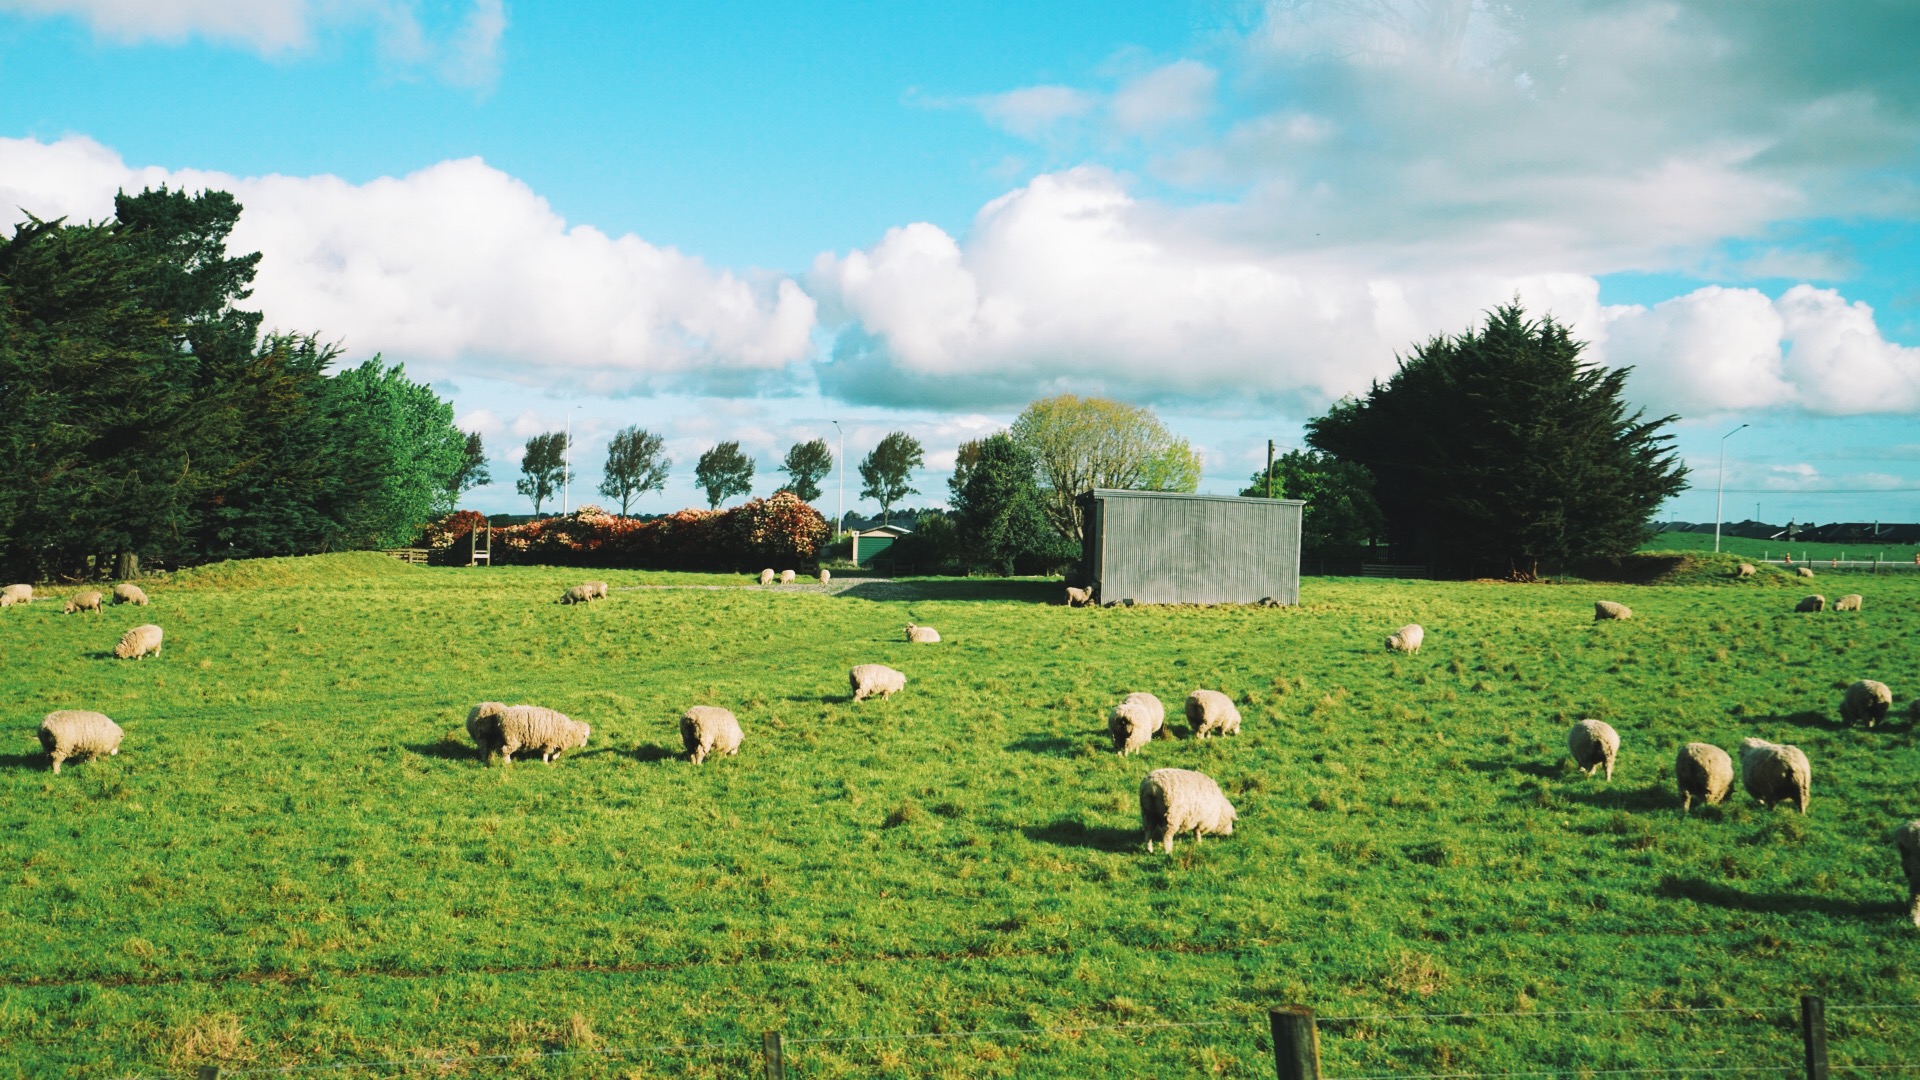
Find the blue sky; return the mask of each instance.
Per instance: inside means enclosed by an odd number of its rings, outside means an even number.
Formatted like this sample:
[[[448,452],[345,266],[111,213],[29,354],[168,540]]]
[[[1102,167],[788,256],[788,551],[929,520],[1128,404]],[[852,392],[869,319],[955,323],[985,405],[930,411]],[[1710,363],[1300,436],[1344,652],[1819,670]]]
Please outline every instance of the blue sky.
[[[1881,4],[1331,0],[941,6],[532,4],[469,0],[0,0],[0,204],[42,215],[104,216],[115,188],[163,182],[233,188],[248,208],[235,244],[266,253],[255,299],[273,327],[318,331],[433,381],[488,443],[498,483],[469,497],[482,510],[525,510],[511,486],[520,442],[575,418],[579,503],[615,429],[637,423],[666,434],[676,476],[642,511],[696,504],[691,462],[716,440],[739,439],[759,460],[762,495],[787,444],[843,429],[855,460],[891,429],[912,431],[930,451],[916,503],[940,501],[955,445],[1005,425],[1027,399],[1065,389],[1149,404],[1206,455],[1204,489],[1232,491],[1257,469],[1268,438],[1296,446],[1302,421],[1391,370],[1395,354],[1512,296],[1573,324],[1601,363],[1633,366],[1636,404],[1685,417],[1677,431],[1696,483],[1668,515],[1709,521],[1725,431],[1729,518],[1920,520],[1920,77],[1911,63],[1920,10]]]

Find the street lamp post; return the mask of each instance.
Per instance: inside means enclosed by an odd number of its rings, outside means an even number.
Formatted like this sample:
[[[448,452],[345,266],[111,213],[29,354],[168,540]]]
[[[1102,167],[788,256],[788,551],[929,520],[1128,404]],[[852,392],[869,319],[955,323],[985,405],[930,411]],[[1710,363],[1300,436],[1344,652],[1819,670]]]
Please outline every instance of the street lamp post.
[[[838,420],[831,421],[839,435],[839,455],[836,461],[838,490],[836,508],[836,517],[833,534],[836,539],[842,530],[844,523],[844,431]]]
[[[1717,487],[1715,538],[1714,550],[1717,554],[1720,550],[1721,520],[1723,513],[1724,485],[1724,470],[1726,442],[1732,435],[1750,425],[1744,423],[1722,436],[1719,463],[1719,479]]]

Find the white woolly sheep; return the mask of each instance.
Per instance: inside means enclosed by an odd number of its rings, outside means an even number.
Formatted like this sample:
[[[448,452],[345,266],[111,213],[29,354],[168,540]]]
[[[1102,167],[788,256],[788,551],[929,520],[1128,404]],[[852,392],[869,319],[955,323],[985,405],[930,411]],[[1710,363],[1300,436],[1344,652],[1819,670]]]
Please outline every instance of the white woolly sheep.
[[[710,706],[693,706],[682,716],[680,723],[680,734],[691,763],[698,765],[714,754],[736,755],[744,737],[742,730],[735,716],[727,709]]]
[[[1092,600],[1091,589],[1068,586],[1065,588],[1066,602],[1068,607],[1089,605]]]
[[[583,584],[574,586],[567,589],[558,602],[563,605],[590,603],[598,597],[594,588],[590,585]]]
[[[1737,569],[1736,576],[1741,577],[1749,577],[1753,576],[1757,573],[1757,569],[1753,564],[1747,563],[1740,563]]]
[[[1796,605],[1795,613],[1812,613],[1824,611],[1826,604],[1826,597],[1816,594],[1805,597]]]
[[[62,613],[71,614],[82,611],[88,611],[99,613],[103,610],[103,594],[93,589],[75,594],[67,600]]]
[[[1769,809],[1777,802],[1793,802],[1802,814],[1806,813],[1810,795],[1810,765],[1805,755],[1798,747],[1772,743],[1756,738],[1742,739],[1739,750],[1743,786],[1752,797]]]
[[[886,666],[877,664],[861,664],[850,669],[849,678],[853,702],[857,703],[869,697],[878,696],[884,699],[904,689],[905,677],[903,673]]]
[[[818,578],[819,584],[824,586],[830,584],[832,576],[827,568],[820,569]]]
[[[591,590],[593,599],[606,599],[609,593],[609,583],[602,581],[586,582],[584,586]]]
[[[1894,831],[1893,841],[1900,855],[1903,871],[1909,887],[1909,917],[1916,927],[1920,927],[1920,818],[1903,824]]]
[[[784,585],[792,584],[795,581],[796,575],[795,571],[790,569],[780,571],[778,578],[779,584]]]
[[[1595,610],[1594,617],[1595,621],[1620,620],[1630,619],[1632,615],[1632,610],[1625,605],[1611,601],[1597,601],[1594,606]]]
[[[1853,611],[1857,612],[1862,609],[1863,597],[1859,594],[1848,594],[1840,598],[1834,605],[1834,610],[1838,612]]]
[[[762,569],[759,578],[760,586],[770,586],[774,581],[776,576],[774,571],[770,568]]]
[[[114,656],[123,659],[142,659],[150,653],[156,656],[161,654],[163,633],[159,625],[145,624],[131,628],[125,632],[114,650]]]
[[[0,607],[8,607],[18,604],[30,604],[33,599],[31,584],[12,584],[0,589]]]
[[[120,604],[130,603],[139,606],[146,606],[149,602],[147,596],[140,587],[127,583],[115,584],[112,590],[113,604]]]
[[[937,630],[928,626],[920,626],[910,623],[905,626],[906,639],[911,643],[938,643],[942,640]]]
[[[1148,743],[1164,727],[1164,707],[1157,697],[1149,693],[1137,692],[1128,695],[1111,710],[1108,726],[1114,752],[1123,755],[1132,754]]]
[[[1863,721],[1870,729],[1885,718],[1891,707],[1892,696],[1888,685],[1875,680],[1863,679],[1851,684],[1845,691],[1840,708],[1841,720],[1849,723]]]
[[[516,705],[499,714],[503,762],[511,764],[513,754],[523,749],[541,753],[543,761],[549,765],[567,750],[585,747],[590,737],[590,726],[571,719],[556,711],[538,706]]]
[[[1232,835],[1237,813],[1213,778],[1196,771],[1163,767],[1150,772],[1140,786],[1141,820],[1150,853],[1157,839],[1167,854],[1171,854],[1171,842],[1175,835],[1191,831],[1197,845],[1203,834]]]
[[[64,761],[98,755],[117,755],[123,736],[122,729],[103,713],[79,710],[61,710],[46,714],[38,730],[38,739],[50,758],[52,772],[57,775]]]
[[[1238,735],[1242,719],[1232,700],[1225,693],[1200,688],[1190,693],[1185,702],[1185,714],[1195,739],[1204,739],[1214,734]]]
[[[1815,576],[1814,572],[1811,568],[1802,566],[1797,569],[1797,576],[1804,578],[1811,578]]]
[[[1417,652],[1421,645],[1424,637],[1424,630],[1419,624],[1408,624],[1386,638],[1386,647],[1390,650],[1412,654]]]
[[[1683,803],[1683,814],[1689,813],[1693,800],[1698,799],[1708,805],[1721,803],[1729,793],[1733,779],[1732,757],[1719,747],[1708,743],[1690,742],[1679,748],[1675,763],[1676,784]]]
[[[1614,728],[1602,721],[1584,718],[1570,729],[1567,739],[1569,753],[1582,772],[1589,775],[1603,767],[1605,779],[1610,782],[1620,744],[1619,736]]]
[[[466,729],[478,749],[483,760],[505,747],[501,728],[501,717],[510,707],[500,702],[482,702],[473,707],[466,718]]]

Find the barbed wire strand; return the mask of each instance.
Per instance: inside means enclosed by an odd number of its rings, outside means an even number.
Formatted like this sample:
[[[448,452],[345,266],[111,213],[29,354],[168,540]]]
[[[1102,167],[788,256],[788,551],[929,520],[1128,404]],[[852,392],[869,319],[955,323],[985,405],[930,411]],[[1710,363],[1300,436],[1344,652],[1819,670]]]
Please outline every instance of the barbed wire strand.
[[[784,1045],[812,1045],[972,1038],[1006,1036],[1030,1036],[1064,1033],[1112,1032],[1139,1030],[1215,1027],[1251,1023],[1257,1018],[1249,1015],[1235,1019],[1188,1022],[1172,1022],[1114,1025],[1091,1025],[1056,1027],[997,1029],[948,1032],[908,1033],[831,1037],[803,1037],[783,1038]]]
[[[1496,1018],[1528,1018],[1646,1014],[1743,1013],[1788,1012],[1793,1010],[1781,1006],[1763,1007],[1731,1006],[1727,1007],[1678,1007],[1578,1010],[1538,1010],[1491,1012],[1378,1014],[1365,1016],[1315,1016],[1318,1023],[1395,1021],[1421,1019],[1438,1020]]]
[[[1801,1071],[1800,1066],[1780,1065],[1774,1066],[1725,1067],[1638,1068],[1598,1070],[1579,1069],[1573,1070],[1535,1070],[1483,1073],[1449,1073],[1415,1074],[1394,1073],[1351,1076],[1338,1076],[1335,1080],[1493,1080],[1499,1078],[1579,1076],[1584,1077],[1629,1075],[1749,1073],[1769,1072],[1774,1073],[1797,1073]]]
[[[1884,1011],[1913,1010],[1920,1009],[1920,1003],[1879,1004],[1867,1003],[1869,1004],[1825,1005],[1825,1011]]]

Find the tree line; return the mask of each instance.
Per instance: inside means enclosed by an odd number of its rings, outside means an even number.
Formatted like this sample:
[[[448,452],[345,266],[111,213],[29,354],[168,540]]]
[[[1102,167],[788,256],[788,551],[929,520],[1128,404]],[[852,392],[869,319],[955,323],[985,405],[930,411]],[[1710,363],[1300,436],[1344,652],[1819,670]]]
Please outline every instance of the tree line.
[[[356,366],[341,366],[342,351],[314,334],[262,333],[262,313],[243,309],[261,255],[228,256],[225,245],[242,207],[225,191],[190,194],[164,188],[116,196],[112,218],[85,225],[31,217],[0,240],[0,564],[16,579],[130,576],[144,564],[175,565],[220,558],[303,553],[405,544],[422,522],[451,506],[472,477],[470,440],[454,426],[451,405],[376,356]]]

